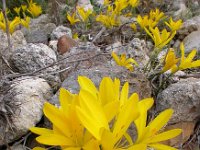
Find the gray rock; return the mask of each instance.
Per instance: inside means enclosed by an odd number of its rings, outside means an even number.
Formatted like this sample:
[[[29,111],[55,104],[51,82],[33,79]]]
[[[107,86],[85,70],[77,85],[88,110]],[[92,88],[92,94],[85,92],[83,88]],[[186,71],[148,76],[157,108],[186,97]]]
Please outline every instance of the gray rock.
[[[130,88],[129,92],[131,93],[136,92],[139,94],[140,98],[144,98],[151,97],[151,89],[149,83],[149,82],[143,74],[138,72],[131,73],[125,69],[121,67],[115,67],[109,66],[103,65],[105,66],[99,66],[88,69],[82,69],[78,70],[75,72],[70,73],[67,78],[66,78],[62,84],[62,87],[68,90],[73,93],[77,93],[79,90],[79,86],[77,80],[78,76],[85,76],[89,78],[95,83],[96,87],[100,85],[99,84],[103,77],[111,77],[112,79],[117,78],[119,78],[121,82],[121,85],[125,83],[127,80],[129,83],[129,88]],[[59,104],[57,97],[59,93],[58,93],[49,101],[55,104]]]
[[[199,102],[200,96],[200,80],[198,79],[193,78],[190,78],[179,81],[178,83],[176,83],[171,85],[159,94],[158,97],[156,101],[156,108],[158,112],[159,112],[167,108],[172,108],[174,111],[174,113],[171,119],[170,118],[170,123],[177,123],[183,121],[195,121],[200,115],[199,106],[200,108],[200,100]]]
[[[178,33],[178,38],[181,40],[183,40],[186,36],[190,34],[191,32],[196,31],[199,29],[200,31],[200,15],[198,16],[192,17],[192,18],[185,21],[182,26],[180,30],[178,30],[177,35]]]
[[[185,3],[184,0],[177,0],[175,1],[174,2],[174,6],[172,7],[177,8],[178,8],[178,10],[174,12],[173,17],[174,15],[174,18],[178,19],[182,18],[183,19],[187,19],[192,16],[192,13],[189,8],[187,8]]]
[[[11,149],[12,150],[25,150],[25,147],[21,144],[18,145],[10,147]],[[7,150],[9,150],[8,147]]]
[[[30,29],[23,28],[22,30],[28,43],[43,43],[47,44],[48,42],[49,37],[50,39],[50,35],[52,32],[56,27],[57,26],[53,23],[51,23],[51,21],[48,15],[41,15],[41,16],[35,19],[31,19],[30,28]]]
[[[131,43],[126,46],[119,47],[114,50],[117,54],[121,54],[124,53],[129,57],[133,58],[134,59],[138,62],[139,66],[139,68],[143,68],[147,63],[149,59],[148,55],[147,55],[149,51],[147,47],[146,42],[143,40],[137,39],[139,38],[135,38],[130,42]]]
[[[4,137],[5,141],[9,143],[19,138],[28,132],[30,127],[36,126],[36,125],[40,120],[43,114],[42,108],[45,101],[49,99],[52,95],[52,90],[48,83],[43,79],[35,77],[22,77],[24,78],[19,78],[13,81],[13,82],[10,86],[10,88],[6,94],[4,95],[0,95],[4,97],[1,100],[1,107],[0,107],[2,116],[5,113],[9,118],[9,123],[2,119],[2,117],[0,122],[1,126],[0,127],[0,131],[1,137]],[[0,145],[4,144],[1,138],[0,141]]]
[[[28,73],[33,72],[37,70],[47,66],[57,61],[57,58],[55,52],[45,44],[34,44],[30,43],[25,46],[19,48],[15,50],[12,57],[11,58],[14,68],[16,68],[19,73]],[[56,74],[51,74],[58,71],[57,70],[60,68],[57,66],[51,66],[53,67],[49,67],[36,74],[33,75],[38,75],[43,78],[47,80],[52,86],[57,86],[55,85],[59,84],[60,80],[59,76]]]
[[[82,7],[87,10],[89,9],[93,10],[93,6],[91,5],[91,1],[89,0],[78,0],[78,6]]]
[[[49,47],[55,51],[56,54],[57,52],[57,46],[58,40],[53,40],[49,41]]]
[[[17,49],[16,48],[21,46],[27,44],[26,39],[24,37],[23,33],[19,30],[15,31],[11,36],[10,38],[12,47],[11,46],[11,51],[9,51],[8,46],[7,36],[5,32],[4,34],[4,32],[0,30],[0,50],[4,57],[8,59],[6,60],[9,60],[11,55],[12,55],[13,51],[13,49]]]
[[[71,70],[85,69],[90,68],[96,66],[104,65],[108,63],[109,61],[106,55],[98,55],[100,52],[100,48],[89,42],[85,42],[87,43],[78,43],[80,44],[76,47],[72,47],[69,52],[62,55],[59,55],[59,60],[65,58],[61,63],[61,69],[71,68],[69,69]],[[68,76],[69,72],[68,70],[66,71],[61,73],[61,77],[62,81]],[[83,61],[79,61],[77,60],[85,60]],[[110,56],[110,55],[111,54],[107,55]],[[97,57],[94,57],[95,56]]]
[[[194,49],[196,49],[199,53],[200,51],[200,35],[199,37],[200,33],[200,30],[193,32],[186,37],[185,38],[183,41],[185,48],[185,52],[188,53]]]
[[[71,29],[63,26],[58,26],[58,27],[54,29],[51,35],[51,40],[56,40],[60,38],[61,36],[66,35],[72,38],[72,33]]]

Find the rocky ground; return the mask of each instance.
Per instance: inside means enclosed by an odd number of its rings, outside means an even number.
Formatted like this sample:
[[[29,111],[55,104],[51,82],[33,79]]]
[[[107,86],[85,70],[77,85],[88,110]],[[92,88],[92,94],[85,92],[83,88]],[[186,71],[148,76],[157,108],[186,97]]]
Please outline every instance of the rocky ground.
[[[92,79],[95,84],[98,85],[102,77],[106,76],[117,77],[123,82],[128,81],[130,84],[130,92],[137,92],[141,98],[154,97],[156,103],[154,108],[150,114],[150,118],[155,116],[159,112],[167,108],[173,108],[175,111],[173,116],[166,128],[182,128],[183,132],[181,136],[169,141],[168,144],[178,147],[182,150],[198,150],[199,146],[200,126],[199,122],[200,114],[200,74],[199,69],[178,72],[170,81],[166,88],[156,94],[154,92],[155,83],[147,78],[141,69],[148,61],[152,43],[136,36],[131,38],[126,42],[119,38],[116,40],[111,39],[105,31],[100,38],[94,40],[99,31],[91,33],[93,39],[83,42],[72,39],[72,31],[70,27],[62,23],[63,17],[60,13],[56,14],[58,21],[52,20],[53,16],[49,14],[44,14],[37,18],[31,20],[30,30],[23,28],[14,32],[11,37],[12,48],[8,48],[6,33],[0,30],[0,50],[4,58],[0,60],[0,149],[6,149],[6,146],[13,150],[31,149],[39,144],[34,140],[35,136],[29,132],[29,128],[36,125],[43,126],[48,126],[49,124],[43,117],[42,107],[45,101],[58,105],[58,95],[60,87],[63,87],[75,94],[79,89],[77,81],[78,75],[84,75]],[[182,27],[178,32],[176,37],[170,44],[176,48],[183,40],[187,54],[195,47],[200,54],[200,0],[178,0],[167,4],[162,1],[153,0],[150,6],[158,7],[168,10],[168,13],[175,17],[184,19],[184,23]],[[116,52],[125,53],[134,58],[139,62],[139,67],[132,74],[125,69],[115,65],[110,55],[113,50]],[[79,5],[83,5],[90,8],[94,6],[88,1],[79,1]],[[128,37],[128,30],[124,30],[120,37]],[[99,6],[103,3],[96,0],[95,5]],[[10,66],[8,67],[4,60],[8,60]],[[146,5],[145,1],[141,1]],[[62,39],[64,35],[64,41]]]

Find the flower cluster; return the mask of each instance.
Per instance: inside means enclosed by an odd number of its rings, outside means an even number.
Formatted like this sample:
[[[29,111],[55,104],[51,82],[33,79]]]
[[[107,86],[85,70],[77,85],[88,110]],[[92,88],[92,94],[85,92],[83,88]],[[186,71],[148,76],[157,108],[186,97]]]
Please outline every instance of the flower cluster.
[[[137,21],[141,28],[145,30],[147,34],[151,37],[154,42],[155,49],[162,50],[162,48],[168,44],[171,41],[175,35],[177,30],[182,26],[182,20],[175,21],[174,22],[172,18],[169,19],[169,22],[165,22],[165,23],[171,31],[167,31],[167,29],[165,28],[161,30],[160,30],[158,26],[159,22],[160,22],[165,18],[166,18],[165,14],[158,9],[154,9],[156,10],[151,10],[149,14],[142,17],[143,16],[138,15],[137,20]]]
[[[112,56],[115,61],[117,65],[127,68],[128,70],[133,71],[134,70],[133,65],[133,64],[138,65],[138,64],[133,58],[129,58],[127,59],[125,54],[122,54],[121,57],[118,57],[115,52],[112,52]]]
[[[21,5],[20,7],[16,7],[15,6],[14,11],[16,14],[15,18],[11,21],[12,20],[8,20],[8,26],[10,35],[11,34],[15,31],[16,27],[21,24],[23,26],[27,28],[29,28],[30,19],[32,19],[27,15],[26,14],[28,13],[32,16],[30,17],[34,17],[34,18],[38,16],[42,13],[42,9],[41,6],[37,5],[36,3],[31,0],[29,1],[28,2],[28,6],[26,5]],[[5,33],[6,31],[6,22],[4,16],[2,12],[0,12],[0,27]],[[5,13],[7,13],[7,16],[10,12],[9,10]]]
[[[88,21],[89,17],[92,13],[92,10],[90,9],[86,10],[82,7],[77,7],[77,12],[78,13],[74,12],[70,15],[71,14],[67,13],[67,16],[66,16],[71,25],[73,25],[78,22],[82,22],[86,23]],[[76,16],[77,14],[79,17],[79,18]]]
[[[167,131],[161,132],[160,131],[166,124],[172,115],[173,111],[172,109],[163,110],[154,120],[147,124],[147,111],[152,107],[154,100],[151,98],[140,100],[138,94],[134,93],[129,96],[129,84],[126,82],[120,91],[120,79],[114,79],[114,81],[108,77],[103,78],[98,89],[95,86],[91,80],[83,76],[78,76],[78,82],[80,86],[80,92],[77,94],[73,94],[64,89],[60,89],[60,107],[58,108],[49,103],[45,103],[43,109],[45,116],[53,123],[53,129],[33,127],[29,129],[40,137],[35,138],[39,143],[54,146],[60,146],[61,149],[65,150],[69,149],[80,150],[80,149],[93,150],[145,150],[149,147],[165,150],[176,149],[159,142],[161,142],[175,137],[181,133],[181,129],[175,129]],[[128,129],[132,123],[134,123],[137,131],[137,139],[134,141],[129,134]],[[42,150],[43,148],[36,147],[35,150]]]
[[[169,70],[170,70],[172,74],[173,73],[177,72],[179,70],[183,70],[185,69],[199,67],[200,65],[200,60],[193,61],[193,59],[195,56],[197,52],[197,50],[195,49],[190,52],[186,58],[185,55],[185,49],[183,43],[181,43],[180,48],[181,52],[181,56],[180,58],[176,58],[175,51],[174,53],[174,49],[170,48],[168,52],[165,59],[165,63],[163,68],[161,72],[165,72]]]

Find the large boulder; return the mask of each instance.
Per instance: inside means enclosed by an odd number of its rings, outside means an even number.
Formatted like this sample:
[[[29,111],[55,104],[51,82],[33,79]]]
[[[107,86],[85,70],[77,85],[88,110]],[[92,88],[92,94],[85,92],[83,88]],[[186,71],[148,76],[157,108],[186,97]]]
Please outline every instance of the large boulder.
[[[36,126],[36,125],[40,120],[43,115],[43,111],[42,110],[44,102],[49,99],[52,95],[52,90],[48,83],[43,79],[35,77],[22,77],[24,78],[19,78],[15,80],[9,85],[9,89],[2,87],[4,90],[4,94],[0,93],[0,110],[1,114],[0,121],[0,136],[4,139],[3,141],[1,137],[0,139],[0,145],[6,144],[5,143],[5,142],[9,143],[19,138],[28,132],[30,127]]]
[[[188,53],[192,51],[194,49],[196,49],[199,53],[200,51],[200,35],[199,37],[200,33],[200,30],[196,31],[195,31],[188,35],[188,37],[187,35],[183,41],[185,48],[185,52]]]
[[[38,75],[43,78],[47,80],[52,86],[57,86],[55,85],[59,84],[60,80],[59,76],[56,74],[54,73],[58,71],[59,67],[55,65],[48,67],[47,66],[56,62],[57,60],[57,58],[55,52],[45,44],[34,44],[30,43],[26,45],[16,49],[13,54],[11,58],[12,63],[15,69],[20,73],[30,73],[42,68],[45,68],[39,72],[36,73],[38,74],[32,74],[34,75]]]
[[[42,43],[47,44],[49,39],[50,39],[50,35],[52,32],[56,27],[57,26],[53,23],[51,23],[51,20],[49,16],[45,14],[46,15],[42,15],[35,19],[31,19],[30,27],[29,29],[23,28],[22,30],[26,39],[28,43]]]
[[[171,119],[170,120],[171,123],[185,122],[189,121],[193,121],[194,122],[199,116],[200,118],[200,113],[199,109],[200,105],[200,99],[199,101],[200,95],[200,80],[195,78],[189,78],[180,81],[176,83],[171,85],[159,94],[156,103],[156,108],[158,112],[159,112],[167,108],[172,108],[174,111],[174,113]]]

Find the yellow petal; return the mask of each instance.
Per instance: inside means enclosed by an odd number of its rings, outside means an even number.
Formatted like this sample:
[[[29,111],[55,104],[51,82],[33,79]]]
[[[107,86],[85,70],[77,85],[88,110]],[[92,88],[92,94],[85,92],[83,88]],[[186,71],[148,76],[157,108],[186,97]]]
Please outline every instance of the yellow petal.
[[[34,133],[39,135],[48,134],[52,134],[53,132],[53,131],[49,129],[36,127],[33,127],[29,129],[30,131]]]
[[[188,55],[185,60],[187,62],[191,62],[195,56],[197,52],[196,50],[192,50]]]
[[[105,114],[103,110],[103,109],[98,101],[93,95],[88,92],[84,91],[81,91],[79,95],[80,95],[80,107],[76,107],[77,115],[79,118],[79,119],[85,127],[93,136],[99,140],[100,140],[103,128],[109,129],[108,124],[108,122]]]
[[[63,132],[64,135],[69,136],[70,136],[69,133],[70,133],[69,130],[69,122],[66,118],[62,111],[61,111],[57,108],[49,103],[45,103],[44,106],[43,111],[45,115],[61,132]]]
[[[45,148],[39,147],[35,147],[31,150],[47,150]]]
[[[49,145],[55,145],[68,146],[73,145],[73,144],[72,140],[61,135],[53,134],[44,134],[46,135],[42,135],[36,138],[37,141],[42,144]]]
[[[127,101],[126,102],[122,108],[118,116],[117,115],[117,119],[114,125],[113,134],[115,138],[115,142],[116,142],[121,138],[128,128],[131,122],[137,118],[139,114],[139,113],[136,108],[137,106],[137,100],[135,99],[131,99]]]
[[[81,88],[82,89],[83,89],[90,92],[95,95],[97,94],[95,93],[99,93],[98,92],[93,82],[88,78],[84,76],[79,76],[78,78],[78,82]]]
[[[117,56],[115,52],[112,52],[112,56],[116,63],[119,65],[121,64],[120,61],[119,57]]]
[[[100,150],[99,146],[99,142],[96,140],[93,139],[91,140],[84,145],[83,148],[83,149],[88,150]],[[80,148],[78,149],[80,150]]]
[[[153,129],[155,133],[156,132],[160,130],[161,128],[165,126],[171,117],[173,113],[173,110],[171,109],[167,109],[162,112],[151,122],[150,123],[148,126],[149,126],[152,131]]]
[[[120,107],[122,107],[128,99],[128,97],[129,85],[127,81],[123,86],[121,91],[120,98]]]
[[[155,143],[163,141],[174,138],[175,137],[179,135],[180,133],[181,135],[182,130],[180,129],[175,129],[171,130],[158,134],[149,140],[149,143]]]
[[[150,147],[160,150],[179,150],[175,148],[173,148],[173,147],[162,144],[149,144]]]
[[[137,144],[135,145],[134,145],[128,148],[128,150],[147,150],[147,145],[145,144]]]
[[[107,77],[104,77],[101,82],[99,88],[99,95],[101,102],[103,106],[106,105],[106,104],[111,102],[115,100],[114,85],[112,84],[114,84],[111,78]]]
[[[113,101],[109,103],[104,106],[104,110],[106,117],[109,123],[114,117],[115,117],[119,110],[119,101]]]

